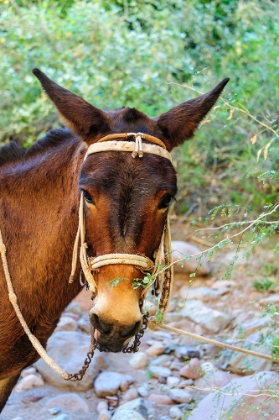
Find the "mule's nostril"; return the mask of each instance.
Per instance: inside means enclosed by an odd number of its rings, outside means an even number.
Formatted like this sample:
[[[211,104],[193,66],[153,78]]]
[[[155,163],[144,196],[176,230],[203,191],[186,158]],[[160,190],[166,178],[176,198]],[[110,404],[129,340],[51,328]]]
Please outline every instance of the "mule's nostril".
[[[104,334],[108,334],[112,329],[112,325],[110,324],[108,324],[100,319],[97,315],[93,313],[91,316],[91,322],[94,327],[100,332]]]
[[[132,327],[123,328],[120,332],[120,336],[122,336],[124,338],[128,338],[134,336],[139,330],[141,326],[141,321],[137,321]]]

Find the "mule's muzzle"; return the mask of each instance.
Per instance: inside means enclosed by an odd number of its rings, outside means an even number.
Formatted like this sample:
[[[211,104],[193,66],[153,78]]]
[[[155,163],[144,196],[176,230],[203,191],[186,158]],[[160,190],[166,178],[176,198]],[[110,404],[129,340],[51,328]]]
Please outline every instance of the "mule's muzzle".
[[[95,314],[91,314],[91,322],[95,330],[95,337],[96,347],[100,350],[114,352],[121,352],[128,343],[139,331],[142,324],[142,320],[140,320],[135,323],[129,325],[113,324],[106,322],[102,320]]]

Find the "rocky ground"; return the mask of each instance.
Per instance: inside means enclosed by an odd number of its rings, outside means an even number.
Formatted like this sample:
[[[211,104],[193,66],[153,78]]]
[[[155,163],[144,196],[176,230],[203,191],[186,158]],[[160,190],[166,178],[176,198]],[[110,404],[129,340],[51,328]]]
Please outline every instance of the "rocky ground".
[[[2,420],[147,420],[191,419],[196,420],[223,419],[244,420],[265,419],[274,420],[279,418],[279,402],[277,364],[261,359],[221,349],[217,347],[163,330],[157,331],[146,330],[139,352],[134,354],[106,354],[96,351],[89,369],[81,382],[66,382],[48,368],[42,360],[24,371],[1,416]],[[256,290],[254,281],[263,279],[269,266],[270,277],[278,271],[273,253],[265,249],[247,260],[240,254],[230,280],[224,280],[224,276],[230,265],[234,256],[233,250],[220,253],[211,265],[203,264],[201,273],[208,276],[198,277],[192,282],[187,271],[190,267],[177,265],[174,290],[165,323],[171,326],[270,355],[276,343],[278,319],[277,312],[271,313],[272,303],[279,304],[279,295],[276,284],[264,292]],[[77,372],[82,365],[90,343],[88,312],[90,305],[90,292],[82,292],[75,302],[71,303],[62,316],[56,332],[49,341],[48,352],[67,372]],[[187,254],[195,252],[194,248],[188,249],[185,243],[177,243],[172,246]]]

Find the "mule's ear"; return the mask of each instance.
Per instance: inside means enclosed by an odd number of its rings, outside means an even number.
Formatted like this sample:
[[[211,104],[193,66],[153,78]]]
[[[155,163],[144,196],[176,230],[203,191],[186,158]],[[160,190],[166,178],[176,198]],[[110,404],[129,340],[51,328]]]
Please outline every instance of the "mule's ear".
[[[196,98],[183,103],[162,114],[156,118],[158,128],[162,131],[166,139],[166,145],[169,151],[193,136],[199,124],[215,103],[220,95],[223,89],[230,79],[228,77],[222,81],[213,89],[209,92]]]
[[[38,78],[43,88],[56,107],[59,113],[64,120],[67,126],[77,135],[86,142],[90,142],[93,137],[100,133],[107,132],[109,129],[109,118],[103,111],[93,106],[78,96],[63,88],[51,80],[42,72],[38,69],[34,68],[32,71],[34,75]]]

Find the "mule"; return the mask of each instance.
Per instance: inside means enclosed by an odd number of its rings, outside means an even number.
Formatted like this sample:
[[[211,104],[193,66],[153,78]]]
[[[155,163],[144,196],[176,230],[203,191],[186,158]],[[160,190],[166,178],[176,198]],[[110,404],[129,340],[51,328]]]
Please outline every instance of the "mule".
[[[87,251],[88,258],[117,253],[125,253],[145,256],[154,262],[154,254],[160,243],[170,203],[177,191],[176,173],[169,159],[146,152],[142,158],[135,158],[125,151],[108,151],[92,154],[83,160],[88,147],[108,135],[120,133],[141,132],[159,139],[169,153],[175,147],[192,137],[199,124],[215,103],[229,79],[225,79],[209,92],[179,105],[155,118],[150,118],[138,109],[125,107],[110,111],[102,111],[52,81],[38,69],[33,69],[34,73],[48,96],[53,102],[67,127],[53,130],[25,151],[12,142],[0,150],[0,224],[6,248],[11,277],[21,311],[31,331],[45,347],[56,326],[62,312],[82,288],[78,279],[80,267],[76,270],[73,283],[69,283],[69,275],[71,271],[72,251],[78,226],[78,211],[80,195],[83,191]],[[119,352],[140,329],[142,322],[142,287],[135,288],[130,285],[136,278],[138,283],[144,275],[137,266],[130,264],[108,265],[100,268],[94,275],[98,290],[94,293],[90,318],[96,332],[96,341],[109,351]],[[0,264],[0,407],[3,408],[22,370],[36,361],[39,357],[23,330],[9,301],[2,264]],[[124,279],[114,288],[110,284],[113,279]]]

